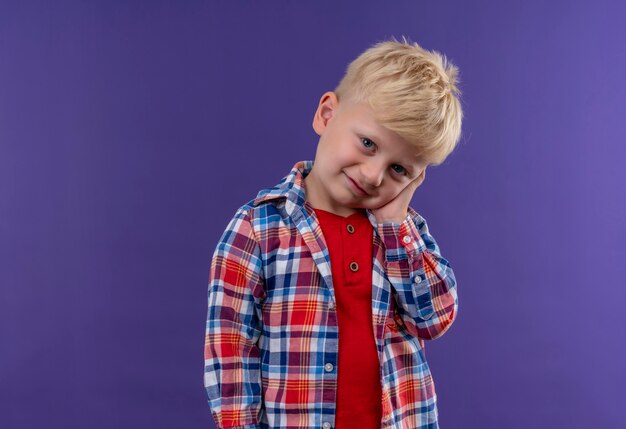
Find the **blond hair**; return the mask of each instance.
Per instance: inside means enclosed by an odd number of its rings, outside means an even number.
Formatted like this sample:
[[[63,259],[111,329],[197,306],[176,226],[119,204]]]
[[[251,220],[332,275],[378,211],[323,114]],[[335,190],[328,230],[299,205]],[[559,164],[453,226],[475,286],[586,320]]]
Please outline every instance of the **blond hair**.
[[[374,112],[376,118],[381,125],[395,132],[416,148],[419,157],[430,165],[440,165],[454,149],[460,138],[463,114],[459,98],[461,91],[457,88],[459,69],[449,62],[446,57],[438,52],[425,50],[416,43],[410,43],[403,37],[402,43],[394,39],[377,43],[368,49],[348,65],[346,73],[334,91],[340,102],[345,99],[355,102],[367,102]]]

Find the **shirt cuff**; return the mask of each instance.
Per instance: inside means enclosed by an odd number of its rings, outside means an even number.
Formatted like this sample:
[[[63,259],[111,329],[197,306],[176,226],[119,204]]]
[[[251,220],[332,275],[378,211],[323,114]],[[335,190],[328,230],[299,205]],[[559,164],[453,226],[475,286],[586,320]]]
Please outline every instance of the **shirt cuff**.
[[[409,256],[417,254],[426,250],[426,246],[420,235],[417,225],[421,216],[413,210],[410,209],[405,219],[400,223],[381,223],[377,225],[378,232],[388,252],[398,253],[403,250]]]

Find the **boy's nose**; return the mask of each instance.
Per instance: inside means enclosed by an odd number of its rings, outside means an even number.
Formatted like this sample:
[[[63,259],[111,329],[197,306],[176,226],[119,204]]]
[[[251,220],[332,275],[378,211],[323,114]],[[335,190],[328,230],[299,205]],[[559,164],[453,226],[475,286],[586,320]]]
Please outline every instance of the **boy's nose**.
[[[365,184],[372,188],[379,187],[383,179],[385,169],[384,166],[379,163],[372,162],[365,165],[362,169],[362,176]]]

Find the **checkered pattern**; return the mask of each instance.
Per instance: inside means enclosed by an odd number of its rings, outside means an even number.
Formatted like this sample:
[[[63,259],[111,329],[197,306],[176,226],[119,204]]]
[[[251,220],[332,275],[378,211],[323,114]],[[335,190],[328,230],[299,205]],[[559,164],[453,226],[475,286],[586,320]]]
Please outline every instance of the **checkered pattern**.
[[[261,190],[257,197],[238,209],[223,233],[212,257],[208,289],[208,308],[204,354],[204,384],[213,417],[219,428],[257,429],[302,428],[334,428],[337,371],[351,371],[337,366],[338,350],[338,329],[329,253],[313,208],[305,200],[304,179],[311,169],[314,161],[300,161],[275,187]],[[406,219],[401,223],[378,224],[372,211],[366,211],[373,228],[372,325],[362,327],[373,330],[379,355],[383,414],[381,426],[400,429],[438,428],[435,386],[424,353],[424,340],[437,338],[446,332],[456,318],[458,307],[457,287],[453,270],[429,232],[426,221],[410,206]]]

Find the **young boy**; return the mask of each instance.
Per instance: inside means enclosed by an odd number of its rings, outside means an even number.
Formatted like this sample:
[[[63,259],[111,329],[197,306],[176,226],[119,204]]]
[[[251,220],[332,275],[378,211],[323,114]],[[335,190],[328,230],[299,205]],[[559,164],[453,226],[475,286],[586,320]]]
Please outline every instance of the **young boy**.
[[[376,44],[351,63],[336,90],[323,93],[313,120],[313,128],[320,137],[314,161],[300,161],[275,187],[261,190],[255,198],[239,208],[227,226],[213,255],[208,286],[208,316],[206,324],[204,382],[212,414],[219,428],[320,428],[324,429],[439,428],[435,388],[424,352],[424,340],[438,338],[451,327],[458,310],[457,286],[453,270],[429,232],[426,222],[409,204],[416,188],[423,182],[427,165],[440,165],[453,150],[460,137],[462,116],[457,87],[457,68],[438,53],[424,50],[416,43],[392,40]]]

